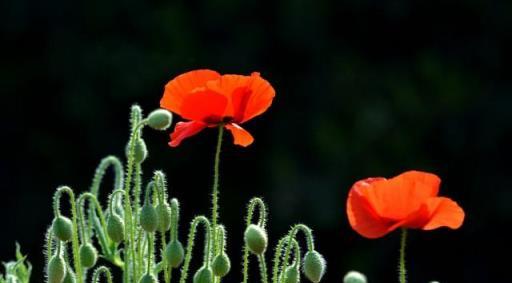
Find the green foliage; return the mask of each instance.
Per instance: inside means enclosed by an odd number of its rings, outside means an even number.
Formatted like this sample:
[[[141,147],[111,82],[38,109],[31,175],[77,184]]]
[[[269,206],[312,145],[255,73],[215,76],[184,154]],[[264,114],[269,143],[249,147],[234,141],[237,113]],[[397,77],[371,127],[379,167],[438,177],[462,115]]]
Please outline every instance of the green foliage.
[[[5,269],[5,274],[0,274],[0,283],[9,283],[13,282],[18,283],[29,283],[32,269],[30,262],[26,261],[26,256],[23,256],[20,250],[20,247],[18,243],[16,243],[16,250],[15,255],[16,261],[11,261],[3,264]]]

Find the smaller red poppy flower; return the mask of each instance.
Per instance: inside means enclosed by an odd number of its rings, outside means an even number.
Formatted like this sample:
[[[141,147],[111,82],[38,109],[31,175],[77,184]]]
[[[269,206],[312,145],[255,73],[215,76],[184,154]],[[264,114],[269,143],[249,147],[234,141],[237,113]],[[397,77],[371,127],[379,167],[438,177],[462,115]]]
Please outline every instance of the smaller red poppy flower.
[[[350,224],[355,231],[366,238],[379,238],[398,228],[409,228],[427,230],[431,230],[441,227],[448,227],[452,229],[457,229],[462,225],[465,215],[463,210],[457,203],[446,197],[437,197],[441,180],[438,176],[430,173],[415,171],[409,171],[387,180],[381,177],[364,179],[355,183],[350,190],[347,202],[347,213]]]
[[[177,123],[171,136],[170,147],[177,147],[183,140],[196,134],[208,127],[215,127],[222,125],[231,132],[235,144],[246,147],[255,140],[250,133],[241,127],[242,124],[263,113],[269,108],[275,95],[275,91],[269,83],[261,77],[256,71],[249,76],[227,74],[221,75],[213,70],[194,70],[180,75],[168,82],[159,105],[190,121]]]

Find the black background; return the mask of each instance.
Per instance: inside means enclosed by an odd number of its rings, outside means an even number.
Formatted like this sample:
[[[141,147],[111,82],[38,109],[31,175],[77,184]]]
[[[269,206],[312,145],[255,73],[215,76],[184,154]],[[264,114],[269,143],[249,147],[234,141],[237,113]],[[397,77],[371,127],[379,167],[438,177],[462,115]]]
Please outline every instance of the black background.
[[[461,230],[412,231],[407,252],[410,282],[510,282],[507,260],[498,260],[497,254],[507,255],[509,234],[505,231],[512,219],[510,166],[512,134],[512,84],[506,73],[510,59],[512,28],[512,1],[376,1],[236,0],[192,1],[121,1],[7,0],[0,3],[2,45],[0,71],[1,155],[0,159],[1,205],[0,260],[12,259],[16,240],[35,266],[33,282],[43,282],[43,235],[52,218],[51,197],[57,185],[67,184],[79,191],[88,190],[96,164],[109,153],[122,157],[128,134],[129,105],[139,103],[147,112],[158,107],[164,84],[175,75],[197,68],[211,68],[224,73],[248,74],[259,70],[278,92],[270,111],[244,125],[257,139],[249,148],[235,147],[228,139],[223,148],[221,167],[221,220],[227,225],[230,238],[228,248],[234,267],[227,282],[239,281],[244,208],[251,196],[263,196],[270,208],[269,237],[273,244],[296,222],[304,222],[314,228],[318,249],[329,261],[325,282],[340,282],[344,272],[354,268],[367,274],[370,282],[396,282],[399,232],[377,240],[365,240],[350,229],[345,214],[345,203],[348,190],[354,181],[371,176],[392,176],[413,168],[437,173],[443,180],[441,193],[459,202],[466,212],[466,220]],[[192,215],[208,213],[215,131],[209,129],[173,150],[167,146],[167,134],[147,130],[145,136],[151,156],[145,164],[146,178],[156,169],[163,169],[169,176],[173,196],[179,198],[183,206],[182,239]],[[106,179],[103,200],[111,183]]]

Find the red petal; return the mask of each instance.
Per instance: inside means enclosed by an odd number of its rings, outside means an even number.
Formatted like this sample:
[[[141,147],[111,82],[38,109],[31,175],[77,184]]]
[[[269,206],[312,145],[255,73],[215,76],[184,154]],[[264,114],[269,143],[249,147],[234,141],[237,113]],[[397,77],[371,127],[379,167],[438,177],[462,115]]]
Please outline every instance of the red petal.
[[[234,140],[234,144],[246,147],[253,143],[254,139],[250,133],[238,125],[234,123],[230,123],[232,124],[227,124],[225,127],[230,131],[233,136]]]
[[[260,77],[260,74],[255,72],[256,73],[251,74],[251,80],[249,84],[249,87],[252,92],[250,97],[245,107],[244,112],[242,123],[247,121],[265,112],[270,106],[275,95],[275,91],[268,81]]]
[[[430,220],[423,226],[422,230],[432,230],[441,227],[448,227],[452,229],[458,229],[462,224],[465,218],[465,214],[462,208],[454,201],[448,198],[444,197],[435,197],[427,200],[425,204],[428,209],[430,213]]]
[[[220,74],[214,71],[204,69],[206,70],[197,70],[188,72],[180,75],[168,82],[165,88],[164,94],[160,102],[160,106],[173,112],[181,116],[181,107],[184,99],[196,89],[201,87],[205,87],[207,82],[213,80],[220,78]]]
[[[184,99],[181,108],[181,116],[186,119],[204,122],[210,124],[215,124],[221,122],[224,113],[228,102],[227,98],[221,94],[215,92],[211,90],[203,88],[195,91]]]
[[[171,140],[168,144],[172,147],[176,147],[179,146],[181,142],[185,139],[198,133],[208,126],[207,125],[201,122],[193,121],[189,122],[178,122],[175,127],[173,133],[170,134]]]

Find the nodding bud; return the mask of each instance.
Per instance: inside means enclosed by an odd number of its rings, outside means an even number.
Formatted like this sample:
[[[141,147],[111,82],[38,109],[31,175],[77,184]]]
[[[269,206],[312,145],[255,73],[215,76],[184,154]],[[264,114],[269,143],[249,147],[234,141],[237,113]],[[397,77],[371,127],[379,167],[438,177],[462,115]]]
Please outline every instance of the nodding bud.
[[[156,130],[165,130],[170,127],[173,118],[172,113],[164,109],[159,109],[152,111],[148,116],[147,121],[147,125]]]
[[[143,229],[147,232],[154,232],[157,230],[158,218],[156,208],[148,202],[146,202],[141,209],[140,214],[139,222]]]
[[[169,230],[171,225],[171,209],[170,205],[166,202],[157,205],[156,209],[158,218],[158,231],[163,233]]]
[[[290,266],[288,267],[287,267],[284,273],[284,283],[296,283],[300,282],[300,273],[297,266]]]
[[[146,144],[143,139],[139,138],[134,141],[134,162],[137,163],[142,163],[147,157],[148,153]],[[126,153],[125,151],[127,158],[129,155],[130,147],[130,143],[128,143],[125,149]]]
[[[118,243],[124,240],[124,237],[125,229],[123,220],[117,215],[113,214],[108,218],[107,225],[107,233],[111,240],[117,243]]]
[[[311,282],[316,283],[320,282],[325,272],[326,268],[326,262],[322,255],[316,251],[308,251],[304,257],[303,262],[303,271],[305,275]]]
[[[59,216],[55,218],[54,219],[52,225],[52,229],[55,236],[60,240],[65,242],[71,240],[73,233],[73,227],[72,223],[70,219],[64,216]]]
[[[193,283],[213,283],[213,272],[211,268],[206,266],[203,266],[196,272],[193,279]]]
[[[260,255],[264,253],[267,247],[268,243],[268,239],[266,231],[260,226],[254,224],[250,224],[246,229],[244,235],[244,239],[246,244],[251,252],[257,255]]]
[[[343,281],[343,283],[366,283],[367,281],[366,276],[363,274],[359,272],[355,271],[350,271],[344,276]]]
[[[222,252],[222,253],[218,255],[213,259],[212,266],[212,270],[215,276],[222,277],[223,277],[228,274],[231,268],[231,264],[229,258],[225,252]]]
[[[62,283],[66,274],[66,268],[64,259],[61,256],[55,255],[49,261],[47,269],[48,283]]]
[[[139,281],[139,283],[156,283],[158,282],[157,278],[153,275],[149,273],[146,273]]]
[[[74,272],[68,267],[66,273],[66,274],[62,282],[63,283],[76,283],[76,276]]]
[[[184,259],[184,249],[182,243],[177,240],[173,240],[166,247],[164,255],[167,262],[171,268],[178,268],[182,263]]]
[[[86,268],[90,268],[94,266],[96,263],[98,258],[98,254],[96,249],[91,243],[87,243],[80,246],[79,252],[81,263],[82,266]]]

